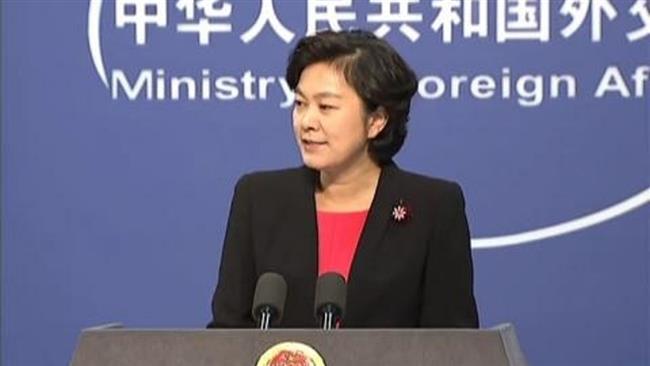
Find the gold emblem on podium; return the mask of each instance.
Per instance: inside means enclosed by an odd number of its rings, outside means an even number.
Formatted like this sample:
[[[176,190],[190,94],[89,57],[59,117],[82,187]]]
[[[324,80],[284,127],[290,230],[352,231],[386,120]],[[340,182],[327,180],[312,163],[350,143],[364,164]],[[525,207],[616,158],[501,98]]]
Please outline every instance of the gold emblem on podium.
[[[318,352],[312,347],[306,344],[297,342],[282,342],[271,347],[262,354],[255,366],[325,366],[324,361]]]

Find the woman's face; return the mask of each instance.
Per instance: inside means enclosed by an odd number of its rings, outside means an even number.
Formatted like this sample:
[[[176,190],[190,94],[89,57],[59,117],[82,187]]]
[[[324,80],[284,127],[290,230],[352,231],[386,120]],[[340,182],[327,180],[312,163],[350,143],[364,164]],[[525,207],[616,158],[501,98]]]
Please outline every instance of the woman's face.
[[[368,141],[379,133],[386,123],[386,119],[380,115],[366,113],[361,99],[352,87],[348,85],[342,73],[327,63],[316,63],[305,68],[301,74],[296,90],[296,98],[293,113],[293,126],[298,145],[305,165],[316,170],[335,172],[352,168],[358,164],[364,164],[371,160],[368,150]]]

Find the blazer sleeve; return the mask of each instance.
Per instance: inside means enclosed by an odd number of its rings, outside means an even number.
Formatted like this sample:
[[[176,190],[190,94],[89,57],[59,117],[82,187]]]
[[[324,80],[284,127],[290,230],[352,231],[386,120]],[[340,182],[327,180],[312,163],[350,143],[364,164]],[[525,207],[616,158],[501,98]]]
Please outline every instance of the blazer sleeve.
[[[449,192],[445,194],[440,205],[441,220],[435,228],[435,233],[430,239],[425,271],[423,300],[420,315],[420,327],[453,328],[477,328],[479,324],[477,310],[473,290],[473,271],[469,230],[465,210],[465,203],[462,191],[458,184],[453,183]]]
[[[208,324],[208,328],[224,327],[229,328],[247,328],[255,325],[251,315],[251,305],[254,293],[256,279],[252,246],[251,209],[251,187],[250,176],[243,176],[236,185],[231,205],[222,253],[217,286],[212,298],[212,321]]]

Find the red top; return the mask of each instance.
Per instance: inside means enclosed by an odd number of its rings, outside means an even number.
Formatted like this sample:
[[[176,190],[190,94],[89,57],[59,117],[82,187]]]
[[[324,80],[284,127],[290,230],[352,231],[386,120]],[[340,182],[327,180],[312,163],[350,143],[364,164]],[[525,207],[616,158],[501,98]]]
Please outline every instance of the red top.
[[[317,211],[318,226],[319,260],[319,276],[328,272],[337,272],[341,274],[347,282],[352,262],[365,222],[369,210],[355,212],[331,212]]]

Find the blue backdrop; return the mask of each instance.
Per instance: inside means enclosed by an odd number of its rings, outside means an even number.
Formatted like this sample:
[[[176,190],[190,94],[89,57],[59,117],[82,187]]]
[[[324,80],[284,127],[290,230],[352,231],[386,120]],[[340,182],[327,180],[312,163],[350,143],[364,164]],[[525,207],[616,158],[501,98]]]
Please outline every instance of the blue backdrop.
[[[1,360],[3,365],[62,365],[69,361],[81,328],[118,320],[130,327],[203,327],[210,318],[209,304],[216,277],[229,202],[236,179],[247,171],[300,165],[290,126],[290,97],[282,86],[286,57],[296,40],[313,29],[361,27],[376,31],[395,45],[421,77],[419,94],[415,97],[408,141],[396,160],[403,168],[459,181],[465,190],[474,246],[476,289],[482,327],[513,321],[529,361],[537,365],[641,365],[649,363],[649,298],[650,102],[650,3],[642,0],[553,0],[391,1],[203,1],[120,0],[36,1],[5,0],[1,4],[2,239]]]

